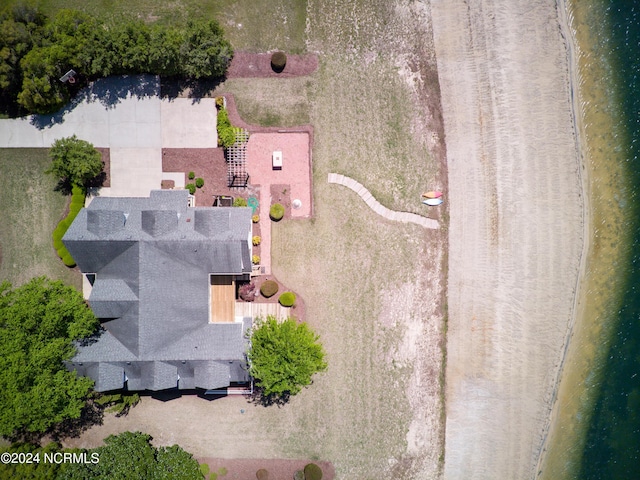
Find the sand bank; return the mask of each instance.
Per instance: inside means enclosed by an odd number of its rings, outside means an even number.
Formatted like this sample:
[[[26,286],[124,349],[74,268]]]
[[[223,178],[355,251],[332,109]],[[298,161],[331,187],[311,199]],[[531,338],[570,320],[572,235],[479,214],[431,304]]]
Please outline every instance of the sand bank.
[[[441,89],[449,170],[450,232],[448,302],[449,306],[445,478],[532,478],[545,433],[565,342],[574,314],[574,301],[583,248],[584,206],[570,83],[570,60],[555,1],[548,0],[433,0],[432,5],[433,28]]]

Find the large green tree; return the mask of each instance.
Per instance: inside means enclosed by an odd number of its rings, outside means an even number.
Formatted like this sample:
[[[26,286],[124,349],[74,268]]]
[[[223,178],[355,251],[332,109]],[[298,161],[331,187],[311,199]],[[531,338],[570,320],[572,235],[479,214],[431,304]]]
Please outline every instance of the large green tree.
[[[64,182],[81,187],[85,187],[87,183],[101,173],[103,166],[100,152],[96,150],[92,144],[86,141],[79,139],[74,134],[73,136],[59,139],[54,142],[50,149],[49,154],[53,163],[46,173],[50,173]]]
[[[66,370],[63,361],[71,359],[75,353],[74,341],[90,336],[98,327],[98,322],[79,292],[59,281],[51,281],[42,276],[14,289],[7,281],[0,284],[0,373],[0,435],[7,436],[19,435],[23,433],[40,433],[63,420],[78,418],[93,384],[90,379]]]
[[[87,457],[91,459],[94,452],[98,454],[99,462],[69,464],[60,477],[65,480],[82,480],[86,479],[99,480],[136,480],[140,479],[151,480],[192,480],[204,478],[200,471],[198,462],[194,459],[192,455],[176,445],[169,447],[155,447],[151,444],[152,436],[138,432],[125,432],[116,436],[112,435],[106,438],[104,446],[89,450]]]
[[[288,318],[280,323],[274,316],[269,315],[264,321],[258,320],[252,332],[251,339],[251,345],[248,355],[250,363],[250,373],[264,396],[268,398],[282,398],[299,393],[304,386],[310,385],[313,374],[326,370],[327,364],[324,359],[325,354],[322,345],[318,342],[319,336],[312,331],[306,323],[297,323],[294,319]]]

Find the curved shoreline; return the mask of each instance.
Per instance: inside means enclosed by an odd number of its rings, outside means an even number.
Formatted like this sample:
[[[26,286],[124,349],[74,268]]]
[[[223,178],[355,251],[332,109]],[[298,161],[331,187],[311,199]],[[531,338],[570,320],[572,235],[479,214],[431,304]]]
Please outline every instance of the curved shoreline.
[[[562,37],[564,38],[567,52],[567,62],[569,78],[569,86],[571,94],[571,104],[574,127],[576,146],[579,158],[579,167],[578,171],[582,185],[583,219],[583,244],[575,290],[571,319],[562,350],[562,357],[557,373],[551,401],[549,403],[549,416],[543,430],[543,436],[536,466],[536,478],[542,470],[550,436],[557,421],[558,411],[556,404],[558,399],[559,387],[565,368],[570,343],[573,336],[579,311],[579,303],[582,296],[586,291],[585,279],[587,268],[587,259],[591,244],[592,227],[591,222],[591,211],[588,176],[585,169],[585,159],[586,149],[584,143],[586,136],[584,130],[584,114],[580,106],[580,75],[578,62],[580,51],[572,29],[570,8],[566,0],[557,0],[558,19]]]

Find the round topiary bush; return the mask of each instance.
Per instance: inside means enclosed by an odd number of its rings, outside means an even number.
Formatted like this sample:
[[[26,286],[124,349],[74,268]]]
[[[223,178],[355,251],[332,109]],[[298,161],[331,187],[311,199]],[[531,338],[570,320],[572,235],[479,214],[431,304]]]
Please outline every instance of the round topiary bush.
[[[269,479],[269,475],[267,470],[265,469],[260,469],[256,472],[256,476],[258,480],[267,480]]]
[[[270,298],[271,297],[277,293],[279,289],[278,285],[275,281],[271,280],[267,280],[261,285],[260,290],[261,294],[266,298]]]
[[[191,183],[189,183],[185,185],[185,189],[186,189],[191,193],[189,194],[194,195],[196,191],[196,187],[195,184]]]
[[[317,464],[311,463],[304,466],[304,472],[305,480],[321,480],[323,475],[321,468]]]
[[[284,52],[278,51],[272,54],[271,61],[271,66],[274,72],[281,73],[284,69],[286,65],[287,58]]]
[[[258,265],[260,262],[260,256],[256,255],[253,255],[252,258],[252,263],[256,265]]]
[[[252,222],[254,223],[258,223],[260,219],[259,215],[258,214],[254,214],[252,217]]]
[[[261,237],[259,236],[253,236],[252,241],[253,245],[256,246],[260,245],[261,241]]]
[[[193,180],[195,177],[195,172],[191,171],[188,174],[188,178],[189,180]]]
[[[276,203],[270,206],[270,218],[274,221],[278,221],[282,219],[284,215],[285,211],[285,209],[283,205],[279,203]]]
[[[200,177],[199,177],[195,179],[195,184],[197,188],[202,188],[204,185],[204,179]]]
[[[280,295],[278,301],[282,306],[287,307],[292,307],[295,303],[296,297],[294,293],[292,292],[285,292]]]

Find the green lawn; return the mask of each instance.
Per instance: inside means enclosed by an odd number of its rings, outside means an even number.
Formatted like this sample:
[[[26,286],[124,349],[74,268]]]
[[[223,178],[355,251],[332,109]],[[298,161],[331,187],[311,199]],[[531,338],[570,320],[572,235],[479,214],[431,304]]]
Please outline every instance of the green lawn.
[[[33,277],[43,275],[62,280],[66,283],[81,289],[81,277],[78,273],[65,267],[53,248],[51,236],[53,230],[64,214],[68,198],[53,190],[56,184],[55,179],[43,173],[50,163],[46,149],[6,149],[0,149],[0,216],[2,227],[0,231],[0,244],[2,248],[2,262],[0,266],[0,279],[9,281],[15,285],[24,283]]]
[[[43,12],[51,16],[63,8],[82,10],[93,15],[111,18],[138,16],[149,21],[171,22],[186,21],[191,18],[201,18],[214,17],[219,20],[234,48],[253,51],[280,49],[293,53],[305,52],[306,0],[181,0],[169,2],[163,2],[156,0],[131,0],[127,1],[105,0],[40,0],[38,4]],[[19,3],[24,0],[8,0],[9,5]]]

